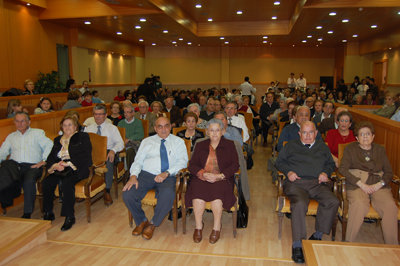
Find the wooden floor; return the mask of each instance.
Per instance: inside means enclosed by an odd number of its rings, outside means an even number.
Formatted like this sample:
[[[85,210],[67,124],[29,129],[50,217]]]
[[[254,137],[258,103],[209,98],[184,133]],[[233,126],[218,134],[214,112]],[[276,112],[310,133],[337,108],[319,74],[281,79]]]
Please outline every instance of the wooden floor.
[[[208,237],[212,228],[212,213],[205,213],[204,218],[205,227],[203,241],[197,244],[192,241],[192,235],[194,228],[194,218],[192,214],[187,220],[187,233],[183,236],[181,219],[178,223],[178,234],[174,234],[172,222],[166,219],[160,227],[156,229],[153,239],[149,241],[145,240],[141,237],[133,237],[128,222],[127,211],[121,197],[114,199],[114,204],[108,208],[100,201],[92,205],[92,221],[89,225],[86,220],[84,203],[75,204],[77,222],[72,229],[66,232],[59,231],[64,219],[58,216],[60,209],[60,203],[55,204],[56,219],[48,233],[48,242],[11,261],[10,265],[31,265],[38,264],[42,265],[99,264],[105,265],[117,264],[154,265],[171,263],[201,265],[245,264],[254,265],[286,265],[291,262],[291,235],[290,220],[284,217],[282,239],[278,241],[278,219],[275,211],[276,199],[276,189],[267,170],[267,161],[271,154],[271,147],[263,147],[259,144],[255,147],[254,168],[248,172],[251,192],[251,199],[248,203],[250,209],[248,229],[239,229],[237,238],[233,239],[231,214],[223,213],[221,239],[214,245],[209,244]],[[374,224],[363,224],[358,242],[383,243],[381,229]],[[22,204],[8,211],[7,216],[18,217],[22,216]],[[309,236],[314,230],[315,217],[307,217],[307,230]],[[41,219],[38,205],[31,218]],[[341,227],[339,223],[337,230],[337,241],[341,241]],[[147,207],[146,212],[151,219],[152,209]],[[330,236],[325,235],[322,240],[330,240]]]

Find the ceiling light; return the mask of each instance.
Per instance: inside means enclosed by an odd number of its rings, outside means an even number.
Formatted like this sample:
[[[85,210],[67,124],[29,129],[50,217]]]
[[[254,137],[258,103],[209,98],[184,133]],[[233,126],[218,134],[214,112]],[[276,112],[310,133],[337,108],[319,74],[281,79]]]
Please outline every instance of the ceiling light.
[[[343,43],[347,42],[347,40],[342,40]]]
[[[143,39],[139,39],[139,42],[143,42],[144,40]]]
[[[317,41],[321,42],[323,39],[322,38],[318,38]]]
[[[354,38],[357,38],[358,36],[359,35],[355,34],[351,36]]]
[[[198,8],[202,8],[202,5],[200,4],[196,4],[195,7]]]
[[[168,33],[168,30],[163,30],[163,33]]]
[[[370,27],[374,29],[378,27],[377,25],[371,25]]]
[[[316,26],[316,29],[322,29],[324,27],[320,26]]]
[[[263,41],[263,43],[267,43],[269,41]]]
[[[31,4],[29,3],[25,4],[28,6],[31,6]]]
[[[229,42],[227,41],[223,42],[226,44],[229,44]]]
[[[329,31],[326,33],[330,34],[333,34],[333,31]]]
[[[280,2],[279,1],[275,1],[274,4],[276,6],[280,5]]]
[[[137,25],[136,24],[135,29],[141,29],[141,26]]]
[[[172,41],[172,44],[176,44],[177,42],[176,41]]]
[[[155,46],[156,44],[157,43],[152,43],[152,46]]]
[[[272,20],[276,20],[277,18],[277,16],[272,16],[271,18]]]
[[[189,45],[192,45],[192,43],[190,42],[186,43]]]
[[[239,10],[235,13],[239,15],[243,14],[244,13],[240,10]]]
[[[122,32],[116,32],[117,35],[122,35]]]
[[[308,35],[307,38],[312,38],[312,35]]]
[[[387,48],[390,50],[393,48],[391,47]]]
[[[183,38],[180,38],[177,40],[182,41],[183,41]]]
[[[344,19],[343,18],[342,23],[346,23],[349,22],[349,19]]]
[[[271,41],[269,44],[272,45]]]
[[[294,43],[292,46],[293,47],[295,47]]]
[[[89,21],[85,21],[84,24],[89,25],[92,23]]]
[[[146,18],[140,18],[139,21],[142,22],[146,22]]]
[[[398,11],[397,14],[400,15],[400,11]]]
[[[303,43],[306,43],[308,41],[306,40],[302,40]]]
[[[208,21],[211,22],[214,20],[212,18],[208,18]]]
[[[224,37],[220,37],[220,40],[224,40],[225,38]]]
[[[336,16],[336,12],[331,12],[330,11],[329,16]]]
[[[267,39],[269,37],[267,36],[263,36],[263,39]]]
[[[198,46],[201,46],[199,43]]]

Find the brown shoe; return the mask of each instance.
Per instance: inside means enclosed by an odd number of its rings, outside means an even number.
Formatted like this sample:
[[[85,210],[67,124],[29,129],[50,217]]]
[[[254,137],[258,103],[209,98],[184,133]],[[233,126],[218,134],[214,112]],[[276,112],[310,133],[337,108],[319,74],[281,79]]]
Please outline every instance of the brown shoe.
[[[109,205],[113,204],[113,201],[111,196],[110,193],[109,193],[105,191],[104,194],[104,204],[107,206],[111,206]]]
[[[142,237],[148,240],[150,240],[152,237],[155,229],[155,225],[154,225],[150,223],[144,228],[144,229],[142,233]]]
[[[197,243],[201,242],[202,238],[202,229],[195,229],[193,235],[193,239],[195,243]]]
[[[213,229],[211,233],[209,238],[209,242],[212,244],[214,244],[219,240],[220,236],[220,231],[217,231]]]
[[[141,235],[145,227],[149,225],[149,223],[147,220],[143,222],[137,226],[136,226],[132,232],[133,237],[134,236],[138,236]]]

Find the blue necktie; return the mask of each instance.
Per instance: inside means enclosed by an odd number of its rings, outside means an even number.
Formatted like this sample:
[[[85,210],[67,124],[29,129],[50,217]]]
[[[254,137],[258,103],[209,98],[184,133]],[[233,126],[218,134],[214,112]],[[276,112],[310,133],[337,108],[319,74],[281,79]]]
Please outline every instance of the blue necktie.
[[[101,136],[101,126],[99,125],[96,127],[98,128],[96,134],[97,134]]]
[[[164,143],[167,140],[163,139],[162,138],[160,148],[161,166],[161,172],[164,172],[168,170],[169,168],[168,156],[166,148]]]

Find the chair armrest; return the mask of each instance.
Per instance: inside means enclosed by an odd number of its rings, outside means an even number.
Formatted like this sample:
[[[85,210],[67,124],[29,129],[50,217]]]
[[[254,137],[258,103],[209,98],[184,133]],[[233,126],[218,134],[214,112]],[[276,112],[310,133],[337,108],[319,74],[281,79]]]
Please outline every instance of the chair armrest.
[[[89,176],[84,186],[85,186],[85,196],[88,198],[90,198],[90,193],[89,188],[93,180],[93,179],[95,172],[95,166],[91,166],[90,168],[89,166]]]
[[[392,183],[391,187],[393,195],[393,196],[397,202],[399,202],[400,194],[400,178],[394,175],[392,179]]]
[[[278,187],[277,185],[278,190],[278,194],[277,196],[279,197],[284,196],[283,189],[283,182],[286,177],[282,172],[278,171]]]

